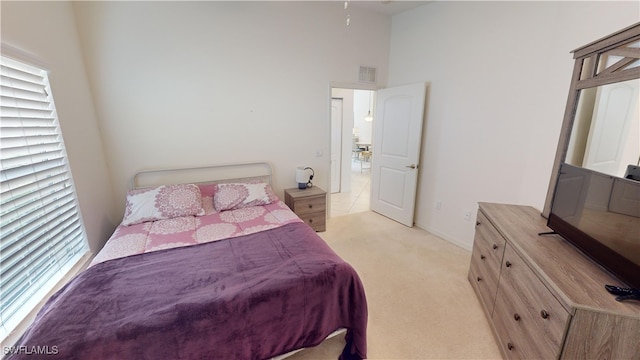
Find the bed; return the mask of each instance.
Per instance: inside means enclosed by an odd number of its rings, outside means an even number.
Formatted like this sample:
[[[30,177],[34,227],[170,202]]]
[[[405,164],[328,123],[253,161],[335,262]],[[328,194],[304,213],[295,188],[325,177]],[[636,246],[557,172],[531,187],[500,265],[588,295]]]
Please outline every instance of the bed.
[[[332,251],[322,239],[273,194],[270,186],[271,170],[266,163],[256,163],[163,171],[147,171],[137,174],[127,195],[127,205],[123,220],[89,266],[50,298],[18,342],[7,359],[34,359],[33,354],[45,353],[47,359],[269,359],[303,348],[315,346],[339,329],[346,329],[346,343],[340,359],[366,359],[367,304],[363,286],[355,270]],[[254,172],[256,168],[266,173],[255,176],[238,175],[238,171]],[[198,181],[177,182],[186,172]],[[230,175],[212,181],[211,171]]]

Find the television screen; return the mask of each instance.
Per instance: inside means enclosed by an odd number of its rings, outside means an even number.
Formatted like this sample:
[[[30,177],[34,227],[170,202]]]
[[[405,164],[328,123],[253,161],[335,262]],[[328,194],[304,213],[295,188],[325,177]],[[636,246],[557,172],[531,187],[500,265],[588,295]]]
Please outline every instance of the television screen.
[[[548,226],[616,276],[622,281],[635,288],[640,288],[640,182],[629,179],[615,177],[587,169],[562,163],[548,221]]]

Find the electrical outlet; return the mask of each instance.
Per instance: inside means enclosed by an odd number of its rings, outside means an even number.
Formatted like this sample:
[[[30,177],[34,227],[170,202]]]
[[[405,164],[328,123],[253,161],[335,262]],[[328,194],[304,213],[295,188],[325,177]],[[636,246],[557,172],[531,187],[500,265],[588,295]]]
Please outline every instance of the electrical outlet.
[[[464,220],[469,221],[471,220],[471,211],[465,211],[464,216]]]
[[[437,201],[435,204],[435,209],[437,210],[441,210],[442,206],[442,202],[441,201]]]

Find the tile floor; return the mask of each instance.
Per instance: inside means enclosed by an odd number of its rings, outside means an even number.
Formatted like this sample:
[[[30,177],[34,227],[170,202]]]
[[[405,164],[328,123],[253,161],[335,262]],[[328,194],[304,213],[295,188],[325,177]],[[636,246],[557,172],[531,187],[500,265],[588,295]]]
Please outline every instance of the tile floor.
[[[362,212],[369,211],[370,185],[370,162],[362,164],[357,160],[352,160],[351,173],[351,191],[347,192],[331,194],[329,217],[335,217]],[[361,171],[361,164],[363,167]]]

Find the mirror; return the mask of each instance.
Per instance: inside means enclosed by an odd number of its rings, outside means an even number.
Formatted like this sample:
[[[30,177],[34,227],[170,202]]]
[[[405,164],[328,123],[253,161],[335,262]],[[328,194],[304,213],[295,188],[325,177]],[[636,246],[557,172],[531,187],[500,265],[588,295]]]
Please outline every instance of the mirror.
[[[640,154],[640,121],[639,100],[640,78],[621,82],[609,84],[581,90],[570,138],[565,162],[571,165],[597,171],[606,174],[619,177],[625,177],[629,165],[639,166]]]
[[[574,66],[570,88],[561,131],[542,216],[548,218],[561,167],[564,163],[618,177],[634,178],[627,176],[631,170],[634,177],[640,177],[640,149],[640,22],[626,28],[581,47],[573,51]]]

